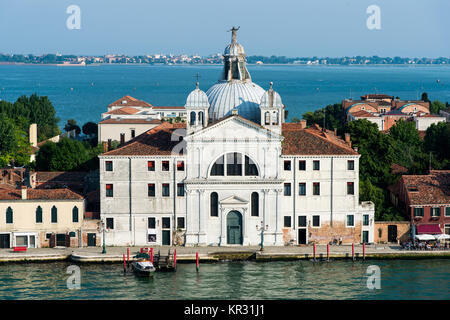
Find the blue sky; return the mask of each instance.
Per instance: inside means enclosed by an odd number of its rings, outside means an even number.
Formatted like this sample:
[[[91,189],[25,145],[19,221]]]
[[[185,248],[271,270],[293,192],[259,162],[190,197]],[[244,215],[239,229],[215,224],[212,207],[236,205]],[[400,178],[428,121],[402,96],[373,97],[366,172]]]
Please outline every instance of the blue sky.
[[[244,45],[247,54],[299,56],[343,56],[364,55],[426,57],[450,56],[450,0],[275,0],[158,0],[4,0],[0,0],[0,53],[31,53],[96,54],[101,55],[111,53],[134,55],[156,53],[181,53],[206,55],[221,52],[230,40],[230,33],[226,32],[233,25],[240,26],[238,41]],[[81,10],[81,30],[69,30],[66,26],[67,15],[66,10],[69,5],[78,5]],[[381,30],[369,30],[366,25],[367,16],[366,10],[369,5],[379,5],[381,12]]]

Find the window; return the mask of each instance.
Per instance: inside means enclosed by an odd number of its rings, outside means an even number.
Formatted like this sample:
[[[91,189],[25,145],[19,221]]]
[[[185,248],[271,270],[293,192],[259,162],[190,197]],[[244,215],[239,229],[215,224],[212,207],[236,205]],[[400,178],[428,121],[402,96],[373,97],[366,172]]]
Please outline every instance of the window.
[[[313,185],[313,195],[320,195],[320,183],[318,182],[314,182]]]
[[[424,215],[424,208],[414,208],[413,211],[415,217],[423,217]]]
[[[257,192],[253,192],[251,195],[251,216],[259,216],[259,195]]]
[[[131,129],[131,138],[135,138],[135,129]]]
[[[284,219],[284,227],[286,228],[290,228],[291,226],[291,217],[289,216],[285,216]]]
[[[51,239],[51,235],[53,234],[50,233],[46,233],[46,240],[50,240]]]
[[[304,196],[306,195],[306,183],[299,183],[299,195]]]
[[[265,125],[270,125],[270,112],[266,111],[268,112],[265,112]]]
[[[153,184],[148,184],[148,197],[155,197],[155,184],[151,183]]]
[[[319,215],[315,215],[313,216],[312,217],[312,226],[315,227],[320,227],[320,217]]]
[[[162,196],[165,197],[169,197],[170,195],[170,185],[168,184],[162,184]]]
[[[369,226],[369,215],[365,215],[367,214],[363,215],[363,225],[365,226]]]
[[[155,161],[148,161],[148,171],[155,171]]]
[[[76,237],[76,233],[72,231],[73,232],[69,232],[69,237],[73,238]]]
[[[198,120],[199,122],[203,127],[204,123],[204,114],[201,110],[198,114]]]
[[[42,210],[41,206],[38,206],[36,209],[36,223],[42,223]]]
[[[6,211],[6,223],[8,224],[12,224],[13,222],[13,211],[11,207],[8,207]]]
[[[440,207],[433,207],[435,208],[431,208],[431,216],[434,217],[440,217],[441,213],[441,211]]]
[[[57,209],[54,205],[51,209],[51,222],[53,223],[57,223],[58,218],[57,217]]]
[[[156,218],[152,217],[149,217],[148,220],[148,228],[151,229],[155,229],[156,227]]]
[[[109,229],[114,229],[114,218],[106,218],[106,228]]]
[[[354,170],[354,160],[348,160],[347,163],[347,170]]]
[[[113,162],[111,161],[105,161],[105,170],[108,171],[113,171]]]
[[[210,215],[213,216],[218,216],[218,195],[216,192],[212,192],[210,196]]]
[[[177,196],[183,197],[184,195],[184,183],[178,183],[177,186]]]
[[[248,176],[258,176],[258,170],[256,164],[247,156],[245,156],[245,175]]]
[[[190,125],[195,125],[196,119],[196,115],[194,111],[193,110],[190,114]]]
[[[224,156],[221,156],[214,164],[211,170],[211,175],[214,176],[224,176]]]
[[[162,220],[162,228],[165,229],[170,229],[170,218],[166,217],[163,217]]]
[[[450,207],[446,207],[445,210],[445,215],[446,217],[450,216]]]
[[[347,215],[347,227],[354,227],[354,215]]]
[[[227,175],[230,176],[241,176],[242,174],[242,158],[241,154],[237,153],[228,153],[227,156]]]
[[[180,229],[184,229],[185,227],[185,218],[183,217],[177,217],[177,228]]]
[[[291,196],[291,184],[289,183],[284,183],[284,196]]]
[[[169,171],[169,161],[162,161],[162,171]]]
[[[113,184],[106,184],[106,197],[113,197]]]
[[[347,182],[347,194],[350,195],[354,195],[354,182]]]
[[[79,222],[79,211],[77,206],[74,206],[73,210],[72,211],[72,221],[75,223]]]
[[[284,170],[286,171],[290,171],[291,169],[291,161],[289,160],[285,160],[284,163]]]
[[[313,163],[313,170],[320,170],[320,161],[318,160],[314,160]]]
[[[304,160],[299,160],[299,170],[301,171],[305,171],[306,169],[306,161]]]
[[[299,216],[298,219],[298,227],[307,227],[307,221],[306,216]]]
[[[177,161],[177,171],[184,171],[184,161]]]

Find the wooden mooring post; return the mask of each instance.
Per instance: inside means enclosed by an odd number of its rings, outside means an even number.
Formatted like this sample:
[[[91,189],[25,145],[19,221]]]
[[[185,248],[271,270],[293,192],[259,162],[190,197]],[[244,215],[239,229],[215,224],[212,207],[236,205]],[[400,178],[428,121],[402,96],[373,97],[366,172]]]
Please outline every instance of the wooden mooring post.
[[[200,253],[196,252],[196,271],[199,272],[199,254]]]
[[[353,262],[355,259],[355,250],[354,243],[352,243],[352,256]]]
[[[316,260],[316,245],[317,244],[313,243],[313,258],[315,262]]]
[[[153,248],[150,248],[150,256],[151,262],[153,265]]]
[[[177,259],[176,261],[177,257],[177,251],[175,248],[174,253],[174,268],[176,271],[176,265]]]
[[[126,266],[125,253],[123,255],[123,268],[125,274],[127,270],[126,271]]]
[[[363,260],[365,260],[365,243],[363,243]]]
[[[129,266],[129,248],[127,248],[127,263]]]
[[[327,261],[329,261],[329,243],[327,243]]]

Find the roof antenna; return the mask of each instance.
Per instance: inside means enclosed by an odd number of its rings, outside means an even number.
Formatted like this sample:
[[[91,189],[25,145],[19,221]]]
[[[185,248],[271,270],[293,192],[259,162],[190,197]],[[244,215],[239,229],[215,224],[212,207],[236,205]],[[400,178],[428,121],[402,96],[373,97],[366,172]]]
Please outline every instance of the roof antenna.
[[[196,89],[199,89],[199,78],[201,77],[198,72],[197,72],[195,76],[193,77],[195,77],[197,81],[196,82]]]

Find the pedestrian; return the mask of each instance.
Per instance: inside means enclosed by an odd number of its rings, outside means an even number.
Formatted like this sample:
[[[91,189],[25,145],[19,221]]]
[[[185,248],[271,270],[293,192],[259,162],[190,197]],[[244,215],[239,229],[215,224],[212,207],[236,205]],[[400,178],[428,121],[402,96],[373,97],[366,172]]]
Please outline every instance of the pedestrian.
[[[339,245],[342,245],[342,237],[339,237]]]

